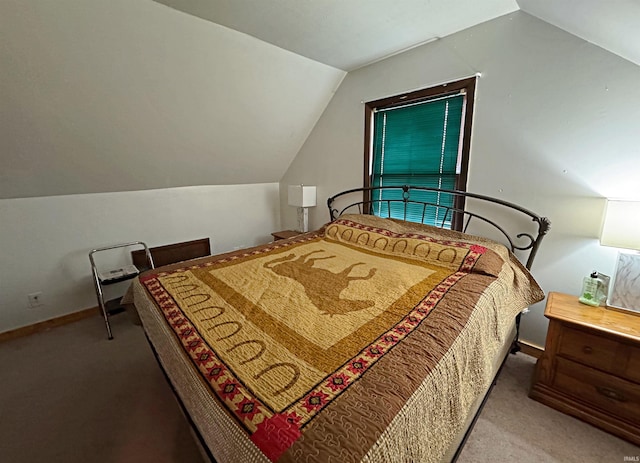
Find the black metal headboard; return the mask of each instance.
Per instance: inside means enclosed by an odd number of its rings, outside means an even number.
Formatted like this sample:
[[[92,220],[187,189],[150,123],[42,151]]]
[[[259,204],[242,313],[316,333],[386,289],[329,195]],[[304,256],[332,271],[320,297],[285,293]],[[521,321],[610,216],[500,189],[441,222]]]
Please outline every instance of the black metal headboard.
[[[448,226],[459,231],[466,232],[472,220],[480,221],[491,226],[505,238],[512,251],[529,251],[525,266],[530,269],[542,240],[550,228],[550,222],[548,218],[540,216],[518,205],[497,198],[461,191],[403,185],[405,186],[393,186],[358,188],[345,191],[328,198],[327,203],[332,221],[344,213],[355,212],[368,215],[377,207],[382,207],[390,218],[392,209],[396,212],[401,211],[402,219],[407,220],[408,211],[412,211],[414,221],[425,223],[427,217],[438,216],[438,222],[431,224],[441,228]],[[529,217],[537,226],[537,234],[529,232],[509,233],[504,226],[498,224],[496,220],[477,213],[465,210],[465,203],[468,198],[494,204]],[[435,195],[449,195],[453,200],[451,206],[443,205],[428,198],[428,194]],[[336,208],[338,198],[342,204],[340,209]],[[379,193],[383,191],[388,193],[384,199]],[[359,200],[355,201],[349,199],[350,195]],[[421,216],[421,220],[414,220]]]

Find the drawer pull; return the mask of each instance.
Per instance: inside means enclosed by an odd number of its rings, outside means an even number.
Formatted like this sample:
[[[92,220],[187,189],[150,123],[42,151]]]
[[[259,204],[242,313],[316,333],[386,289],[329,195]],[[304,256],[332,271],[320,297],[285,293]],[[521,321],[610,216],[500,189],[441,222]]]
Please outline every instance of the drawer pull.
[[[582,350],[585,354],[591,354],[593,351],[593,349],[589,346],[584,346]]]
[[[596,386],[596,388],[597,392],[606,397],[615,400],[622,402],[626,402],[627,400],[623,395],[616,391],[612,389],[604,387]]]

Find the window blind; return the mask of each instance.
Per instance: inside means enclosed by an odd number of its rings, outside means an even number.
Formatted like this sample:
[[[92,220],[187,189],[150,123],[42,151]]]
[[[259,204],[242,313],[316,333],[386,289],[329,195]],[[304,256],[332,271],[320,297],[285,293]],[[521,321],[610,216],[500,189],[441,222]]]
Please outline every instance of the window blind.
[[[465,99],[465,95],[461,93],[441,98],[404,106],[377,110],[374,115],[373,165],[372,186],[410,185],[450,189],[455,189],[457,175],[460,138]],[[426,212],[421,205],[408,204],[406,218],[403,203],[388,203],[383,201],[402,199],[402,191],[376,191],[373,199],[373,214],[385,217],[389,217],[440,225],[451,228],[451,212],[447,216],[445,207],[428,207]],[[454,199],[451,195],[412,190],[410,198],[452,208]]]

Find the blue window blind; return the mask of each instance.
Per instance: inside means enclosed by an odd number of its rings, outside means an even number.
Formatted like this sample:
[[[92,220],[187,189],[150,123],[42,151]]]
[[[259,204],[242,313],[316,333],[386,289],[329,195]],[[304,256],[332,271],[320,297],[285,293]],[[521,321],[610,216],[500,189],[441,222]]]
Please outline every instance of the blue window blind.
[[[465,94],[454,95],[398,107],[376,110],[374,117],[373,144],[373,162],[372,187],[409,185],[449,189],[455,189],[459,166],[460,138],[465,100]],[[451,228],[452,213],[447,211],[446,206],[453,207],[454,199],[452,195],[412,190],[410,198],[446,207],[428,207],[425,212],[422,205],[408,204],[406,214],[402,202],[389,203],[384,201],[402,199],[402,191],[374,191],[373,215],[403,219]]]

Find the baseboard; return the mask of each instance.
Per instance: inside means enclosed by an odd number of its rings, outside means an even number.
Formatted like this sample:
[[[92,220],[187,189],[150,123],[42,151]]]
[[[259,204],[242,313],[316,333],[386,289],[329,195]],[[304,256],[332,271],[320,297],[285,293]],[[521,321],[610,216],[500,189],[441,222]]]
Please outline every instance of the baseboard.
[[[541,357],[544,352],[544,348],[526,342],[521,340],[518,341],[522,353],[529,355],[537,359]]]
[[[30,325],[0,333],[0,342],[8,341],[14,339],[30,335],[84,319],[93,316],[100,314],[99,307],[93,307],[87,309],[57,317]]]

